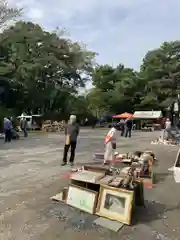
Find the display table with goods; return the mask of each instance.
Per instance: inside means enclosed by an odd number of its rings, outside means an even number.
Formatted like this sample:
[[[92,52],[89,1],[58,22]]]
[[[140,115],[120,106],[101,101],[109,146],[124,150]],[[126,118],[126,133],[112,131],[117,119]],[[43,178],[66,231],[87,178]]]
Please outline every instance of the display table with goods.
[[[129,170],[126,175],[122,176],[115,174],[110,169],[97,167],[84,166],[84,168],[76,172],[70,177],[69,184],[68,188],[64,188],[62,192],[51,199],[55,200],[62,201],[72,207],[79,209],[88,213],[104,217],[125,224],[130,225],[132,221],[133,214],[137,206],[144,206],[144,201],[143,184],[141,180],[136,180],[133,169]]]
[[[155,174],[153,170],[153,166],[157,164],[157,160],[154,153],[151,151],[145,150],[147,151],[138,151],[130,152],[122,154],[118,154],[121,159],[120,164],[121,162],[121,166],[118,168],[117,166],[115,167],[113,166],[117,165],[118,165],[118,163],[114,163],[111,167],[115,171],[119,172],[120,175],[127,174],[127,173],[132,166],[135,171],[135,175],[137,180],[142,180],[144,187],[148,188],[152,188],[152,187],[155,182]],[[123,167],[122,163],[123,164],[129,166],[127,167]]]

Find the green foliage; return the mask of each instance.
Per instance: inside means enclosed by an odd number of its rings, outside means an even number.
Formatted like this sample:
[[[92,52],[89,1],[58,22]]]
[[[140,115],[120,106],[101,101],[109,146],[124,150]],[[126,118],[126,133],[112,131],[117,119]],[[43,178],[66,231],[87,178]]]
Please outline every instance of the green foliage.
[[[89,98],[91,95],[91,105],[94,104],[93,109],[95,109],[95,105],[98,109],[99,114],[102,112],[119,112],[132,111],[133,107],[140,102],[139,97],[142,95],[137,93],[144,87],[144,82],[143,84],[144,79],[140,78],[136,72],[132,69],[126,68],[122,65],[120,65],[115,68],[106,65],[104,66],[99,66],[94,72],[92,77],[93,85],[96,87],[89,94]]]
[[[159,49],[152,51],[147,53],[144,59],[141,67],[141,71],[143,72],[147,82],[146,89],[146,93],[156,96],[157,105],[164,107],[168,107],[169,104],[173,102],[174,98],[176,98],[178,93],[180,92],[180,66],[179,62],[180,56],[180,41],[176,41],[174,42],[166,42],[161,45]]]
[[[141,110],[164,109],[171,105],[174,100],[180,92],[180,41],[176,41],[174,42],[166,42],[161,45],[160,48],[154,50],[147,53],[143,60],[140,70],[140,72],[136,72],[132,69],[126,68],[121,64],[114,68],[107,65],[99,66],[94,70],[92,78],[93,85],[95,88],[93,90],[93,95],[90,91],[91,100],[96,107],[98,106],[98,111],[101,112],[107,111],[120,113],[126,111],[133,112],[136,110]]]
[[[1,96],[1,101],[5,107],[14,108],[18,113],[25,112],[39,113],[58,112],[63,114],[70,113],[73,109],[71,103],[69,105],[70,99],[74,99],[74,95],[80,87],[84,87],[86,82],[92,74],[95,54],[76,42],[75,43],[58,34],[55,32],[51,33],[44,31],[41,27],[30,22],[26,23],[20,21],[10,28],[4,31],[0,36],[0,45],[1,49],[0,54],[0,66],[1,88],[4,88],[4,93],[9,96],[3,99]],[[87,77],[82,77],[82,75]]]

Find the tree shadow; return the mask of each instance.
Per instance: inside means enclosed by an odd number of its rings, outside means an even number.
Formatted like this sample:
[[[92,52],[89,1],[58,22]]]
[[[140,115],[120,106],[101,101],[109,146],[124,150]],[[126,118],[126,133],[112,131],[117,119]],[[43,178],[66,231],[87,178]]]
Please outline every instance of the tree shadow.
[[[133,216],[132,225],[134,225],[138,223],[149,223],[156,220],[163,219],[164,219],[166,213],[175,210],[179,210],[180,208],[180,203],[174,206],[171,206],[167,207],[167,205],[159,203],[160,202],[150,201],[145,201],[145,206],[143,207],[136,207],[135,212],[134,210]]]

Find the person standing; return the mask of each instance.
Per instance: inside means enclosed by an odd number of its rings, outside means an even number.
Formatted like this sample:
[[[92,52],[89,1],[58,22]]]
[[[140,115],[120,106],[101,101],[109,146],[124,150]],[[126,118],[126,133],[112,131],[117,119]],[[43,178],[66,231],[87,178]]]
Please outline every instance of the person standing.
[[[93,119],[92,124],[92,129],[94,129],[96,125],[97,121],[97,119]]]
[[[163,135],[163,139],[169,140],[167,139],[169,138],[171,134],[170,135],[171,125],[171,120],[170,122],[169,118],[167,118],[165,124],[165,129]]]
[[[121,136],[124,136],[125,124],[125,120],[123,119],[121,119],[119,123],[120,128],[121,132]]]
[[[77,138],[79,134],[79,127],[76,121],[76,117],[75,115],[71,115],[68,123],[65,127],[65,136],[66,140],[64,148],[63,158],[63,162],[62,162],[61,166],[65,166],[67,163],[67,156],[69,149],[70,147],[71,149],[71,153],[69,161],[71,166],[75,165],[74,164],[75,152],[77,142]]]
[[[104,161],[104,165],[108,164],[107,163],[107,161],[113,161],[115,156],[114,155],[114,150],[116,149],[117,133],[117,126],[115,126],[111,128],[106,136],[104,144],[105,144],[105,148]]]
[[[127,135],[130,139],[131,138],[132,124],[133,126],[132,119],[131,120],[130,118],[126,120],[125,123],[125,136],[127,139]]]
[[[5,138],[5,142],[11,142],[12,136],[12,123],[8,118],[4,118],[4,128]]]
[[[180,119],[178,119],[177,126],[178,129],[180,129]]]
[[[165,129],[170,129],[171,127],[171,120],[170,122],[169,118],[167,118],[165,124]]]
[[[27,130],[28,124],[26,118],[25,117],[21,119],[21,128],[23,131],[25,139],[28,135],[28,131]]]

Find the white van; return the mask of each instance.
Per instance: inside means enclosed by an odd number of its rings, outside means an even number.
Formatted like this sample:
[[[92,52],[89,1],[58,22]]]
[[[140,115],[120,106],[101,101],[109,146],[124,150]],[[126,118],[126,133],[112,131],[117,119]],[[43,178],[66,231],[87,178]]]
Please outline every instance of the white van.
[[[17,118],[19,121],[23,118],[26,118],[28,126],[28,130],[37,130],[41,129],[42,121],[42,115],[30,115],[32,116],[28,115],[20,115],[22,116],[18,116]]]

